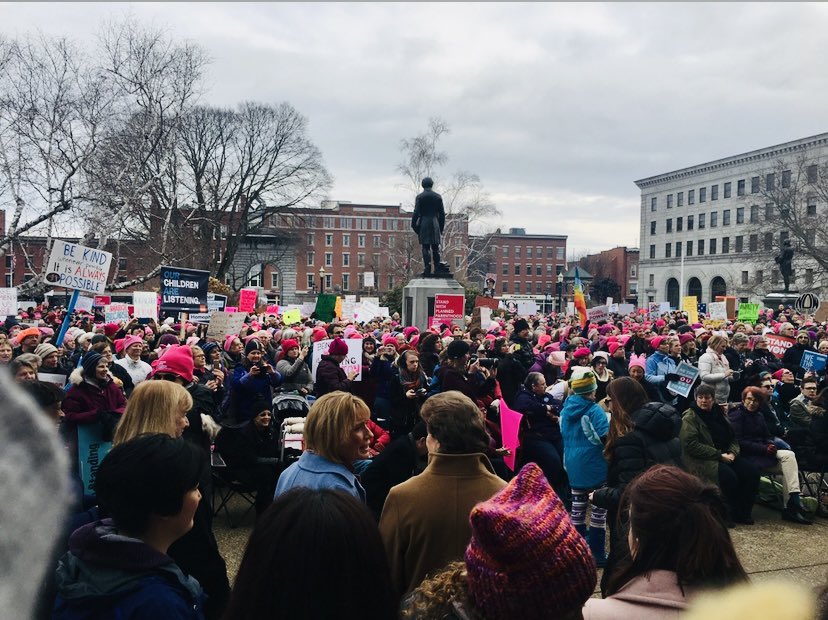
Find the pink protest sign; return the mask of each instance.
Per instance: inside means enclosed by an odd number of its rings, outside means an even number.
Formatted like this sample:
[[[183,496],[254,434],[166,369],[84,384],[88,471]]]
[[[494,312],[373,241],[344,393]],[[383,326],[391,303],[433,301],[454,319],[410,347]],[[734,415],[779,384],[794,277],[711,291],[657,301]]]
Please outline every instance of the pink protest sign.
[[[434,320],[450,324],[452,320],[464,318],[464,307],[465,297],[462,295],[446,294],[437,294],[434,299]]]
[[[240,312],[254,312],[258,294],[256,289],[245,288],[240,291],[238,308]]]
[[[224,311],[229,313],[232,312],[237,312],[237,307],[233,307],[227,306]]]
[[[511,454],[503,458],[505,463],[513,472],[515,468],[515,457],[516,451],[519,445],[518,432],[523,415],[509,408],[501,398],[500,405],[500,411],[501,427],[503,446],[509,449]]]
[[[269,314],[275,314],[273,315],[279,314],[279,306],[277,305],[268,305],[266,308],[266,313]]]

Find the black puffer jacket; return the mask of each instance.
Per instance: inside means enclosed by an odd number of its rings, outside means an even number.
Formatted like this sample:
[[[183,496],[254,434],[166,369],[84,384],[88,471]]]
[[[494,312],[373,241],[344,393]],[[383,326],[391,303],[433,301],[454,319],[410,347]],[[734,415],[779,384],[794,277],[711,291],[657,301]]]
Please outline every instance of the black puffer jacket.
[[[678,435],[681,424],[681,418],[676,410],[669,405],[657,402],[649,402],[632,415],[634,430],[615,441],[608,469],[607,486],[595,491],[593,497],[593,505],[606,508],[614,513],[618,507],[623,490],[635,477],[655,464],[665,464],[683,467],[680,442]]]

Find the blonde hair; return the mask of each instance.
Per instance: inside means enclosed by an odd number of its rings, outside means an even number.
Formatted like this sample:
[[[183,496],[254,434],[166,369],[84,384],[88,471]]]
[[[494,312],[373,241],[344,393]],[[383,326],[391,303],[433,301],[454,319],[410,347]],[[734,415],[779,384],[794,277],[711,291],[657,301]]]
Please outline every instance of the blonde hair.
[[[714,335],[709,338],[707,344],[707,348],[712,351],[718,346],[723,343],[728,345],[728,338],[718,335]]]
[[[173,437],[177,435],[177,419],[181,414],[189,411],[193,406],[193,399],[184,387],[174,382],[157,380],[149,380],[141,383],[135,388],[128,401],[126,409],[115,431],[113,442],[114,446],[127,441],[141,434],[148,433],[162,433]]]
[[[427,576],[417,588],[411,593],[410,598],[401,614],[401,618],[446,618],[455,616],[456,610],[454,606],[455,602],[461,603],[464,610],[469,618],[477,619],[481,617],[476,612],[469,599],[467,587],[467,567],[463,561],[455,561],[450,563],[442,569]]]
[[[370,410],[365,402],[360,398],[350,393],[340,391],[336,391],[324,395],[314,402],[305,421],[304,432],[306,447],[318,455],[336,463],[350,465],[343,456],[343,448],[348,441],[357,421],[370,418]]]
[[[689,620],[730,620],[749,617],[753,620],[775,620],[780,617],[789,620],[810,620],[816,616],[816,601],[812,592],[796,584],[783,582],[768,582],[759,584],[742,584],[718,591],[702,594],[696,597],[683,617]]]

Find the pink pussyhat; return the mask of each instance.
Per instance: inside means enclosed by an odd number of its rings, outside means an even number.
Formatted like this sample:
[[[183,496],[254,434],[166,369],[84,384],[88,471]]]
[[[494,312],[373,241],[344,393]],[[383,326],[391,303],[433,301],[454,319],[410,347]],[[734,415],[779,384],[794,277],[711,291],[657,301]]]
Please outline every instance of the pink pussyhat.
[[[646,355],[639,355],[631,354],[629,365],[629,369],[635,366],[642,368],[640,369],[645,369],[646,359]]]

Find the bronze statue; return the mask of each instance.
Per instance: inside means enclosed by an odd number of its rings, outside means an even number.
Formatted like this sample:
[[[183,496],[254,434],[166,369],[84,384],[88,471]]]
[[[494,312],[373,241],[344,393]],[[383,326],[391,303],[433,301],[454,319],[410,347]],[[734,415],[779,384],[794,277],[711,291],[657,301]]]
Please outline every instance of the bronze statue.
[[[779,266],[780,272],[783,278],[784,284],[784,292],[788,294],[790,285],[790,280],[793,273],[792,266],[792,262],[794,253],[789,239],[785,239],[780,254],[773,258]]]
[[[448,266],[440,261],[440,246],[441,238],[445,225],[445,211],[441,195],[433,191],[433,180],[429,177],[425,177],[421,183],[424,191],[417,195],[415,202],[415,208],[412,216],[411,227],[417,233],[419,241],[422,247],[422,252],[425,268],[423,276],[429,278],[432,274],[432,257],[435,268],[436,275],[449,274]]]

